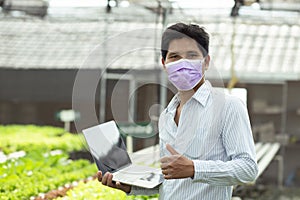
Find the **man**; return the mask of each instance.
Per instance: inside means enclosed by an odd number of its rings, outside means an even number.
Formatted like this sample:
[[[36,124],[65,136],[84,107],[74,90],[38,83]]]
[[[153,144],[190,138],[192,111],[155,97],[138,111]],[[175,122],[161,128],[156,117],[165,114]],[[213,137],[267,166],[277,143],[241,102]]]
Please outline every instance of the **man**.
[[[230,200],[232,195],[232,186],[254,181],[258,172],[255,156],[255,149],[246,107],[239,99],[216,90],[205,79],[204,73],[208,68],[210,60],[209,51],[209,36],[204,29],[196,25],[190,25],[178,23],[167,28],[162,37],[161,49],[162,53],[162,64],[171,83],[178,89],[178,93],[172,99],[166,109],[162,112],[159,122],[159,128],[161,163],[161,169],[165,179],[159,187],[150,190],[112,182],[112,174],[106,173],[102,178],[102,173],[98,171],[98,179],[105,185],[122,190],[129,194],[150,194],[159,193],[161,199],[179,199]]]

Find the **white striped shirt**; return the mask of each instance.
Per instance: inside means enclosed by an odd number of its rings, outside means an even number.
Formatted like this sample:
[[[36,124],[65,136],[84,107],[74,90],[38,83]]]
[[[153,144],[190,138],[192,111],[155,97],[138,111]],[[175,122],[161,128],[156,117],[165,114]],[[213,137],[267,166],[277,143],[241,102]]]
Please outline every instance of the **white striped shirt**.
[[[232,195],[232,186],[253,181],[256,177],[258,170],[255,155],[255,148],[248,115],[246,107],[241,100],[237,98],[214,89],[208,81],[206,81],[186,103],[182,109],[178,126],[176,124],[174,120],[176,109],[180,102],[179,96],[177,93],[160,116],[159,125],[160,147],[160,153],[161,157],[171,155],[166,149],[166,143],[170,144],[176,151],[190,159],[194,162],[195,173],[193,178],[176,179],[166,180],[157,189],[148,190],[136,187],[132,187],[131,194],[146,194],[160,193],[160,199],[176,199],[180,200],[185,199],[222,200],[230,200]]]

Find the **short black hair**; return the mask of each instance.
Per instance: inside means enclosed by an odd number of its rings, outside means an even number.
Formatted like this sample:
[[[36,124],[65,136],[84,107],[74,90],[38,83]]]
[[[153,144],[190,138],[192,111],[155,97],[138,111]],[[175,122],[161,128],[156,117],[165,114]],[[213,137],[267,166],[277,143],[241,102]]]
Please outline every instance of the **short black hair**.
[[[194,24],[176,23],[176,24],[169,26],[164,32],[162,36],[161,47],[161,53],[164,60],[166,60],[166,56],[168,52],[170,42],[175,39],[180,39],[185,37],[187,38],[194,39],[197,43],[199,48],[203,55],[204,56],[208,55],[209,49],[209,35],[204,29],[204,28]]]

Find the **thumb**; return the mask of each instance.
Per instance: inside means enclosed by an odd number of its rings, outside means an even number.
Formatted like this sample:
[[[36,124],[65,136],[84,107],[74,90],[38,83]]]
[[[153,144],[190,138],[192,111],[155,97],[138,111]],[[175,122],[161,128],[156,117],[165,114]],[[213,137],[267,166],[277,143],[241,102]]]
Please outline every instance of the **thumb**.
[[[127,193],[129,193],[131,189],[131,187],[130,189],[128,185],[121,184],[118,180],[116,183],[116,188],[121,190]]]
[[[172,155],[176,155],[179,154],[171,145],[167,144],[166,143],[166,148]]]
[[[116,188],[124,191],[124,187],[118,180],[116,183]]]
[[[116,187],[117,189],[121,189],[121,184],[118,180],[116,183]]]

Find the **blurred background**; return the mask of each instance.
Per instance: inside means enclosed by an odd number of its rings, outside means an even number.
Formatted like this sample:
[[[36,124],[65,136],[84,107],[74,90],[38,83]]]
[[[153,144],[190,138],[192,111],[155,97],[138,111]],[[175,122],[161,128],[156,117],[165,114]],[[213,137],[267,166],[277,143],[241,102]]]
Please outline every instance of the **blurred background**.
[[[94,109],[100,122],[116,119],[128,126],[138,123],[154,122],[154,132],[161,107],[154,107],[155,104],[165,107],[174,94],[170,82],[168,88],[161,87],[160,83],[165,83],[161,68],[159,50],[136,51],[125,56],[119,57],[107,66],[107,62],[95,65],[83,64],[94,48],[108,39],[124,32],[149,28],[154,31],[143,34],[139,32],[117,40],[117,44],[103,46],[101,57],[111,58],[123,44],[134,49],[137,43],[146,46],[159,47],[162,30],[174,22],[196,23],[205,27],[210,34],[210,52],[213,67],[219,72],[206,75],[215,86],[227,88],[228,91],[241,97],[247,105],[255,142],[262,144],[279,144],[278,148],[267,163],[266,168],[258,179],[261,187],[257,186],[248,191],[244,187],[235,193],[239,196],[251,196],[256,199],[263,194],[271,195],[275,192],[281,191],[282,199],[292,196],[296,199],[297,191],[290,192],[290,188],[300,188],[300,161],[298,153],[300,152],[300,0],[167,0],[50,0],[0,0],[0,124],[5,125],[17,124],[61,127],[72,133],[81,132],[75,128],[74,120],[85,120],[84,114],[72,110],[72,95],[75,78],[79,69],[91,74],[101,75],[99,69],[105,74],[97,84]],[[132,142],[132,152],[157,144],[157,135],[148,139],[134,138]],[[118,87],[117,99],[111,99],[117,83]],[[112,109],[112,101],[118,113],[116,118]],[[265,147],[264,153],[272,151]],[[140,134],[145,134],[143,129]],[[279,186],[282,190],[277,190]]]

